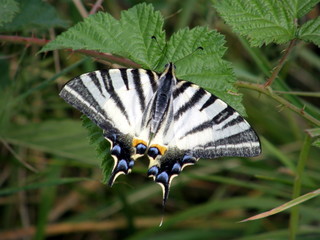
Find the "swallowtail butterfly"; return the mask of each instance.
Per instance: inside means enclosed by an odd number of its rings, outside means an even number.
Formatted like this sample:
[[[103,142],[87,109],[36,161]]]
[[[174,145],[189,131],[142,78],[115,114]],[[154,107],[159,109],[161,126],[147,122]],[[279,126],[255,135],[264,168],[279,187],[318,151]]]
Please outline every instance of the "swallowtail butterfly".
[[[114,165],[109,182],[110,187],[120,174],[128,174],[132,169],[137,158],[146,155],[150,161],[147,175],[152,178],[163,188],[163,206],[167,201],[171,180],[179,174],[185,166],[195,164],[199,158],[207,158],[211,159],[224,156],[250,157],[259,155],[261,151],[259,139],[255,132],[244,118],[239,115],[234,109],[218,98],[200,87],[190,82],[177,79],[175,75],[175,67],[174,63],[168,63],[161,75],[150,70],[138,69],[114,69],[97,71],[84,74],[69,81],[60,92],[60,96],[67,102],[84,114],[102,129],[104,136],[111,144],[110,152],[114,160]]]

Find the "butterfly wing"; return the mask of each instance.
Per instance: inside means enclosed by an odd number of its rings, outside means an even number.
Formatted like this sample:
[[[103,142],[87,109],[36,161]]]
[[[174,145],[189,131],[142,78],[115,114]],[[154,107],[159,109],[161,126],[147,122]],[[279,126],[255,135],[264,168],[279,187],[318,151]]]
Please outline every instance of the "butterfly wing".
[[[161,141],[162,137],[155,136],[152,144],[163,145],[167,147],[166,153],[156,158],[151,158],[149,152],[150,164],[148,174],[153,177],[156,182],[160,184],[163,189],[163,199],[165,204],[172,179],[180,173],[185,166],[195,164],[199,158],[215,158],[225,156],[231,156],[250,157],[259,155],[261,151],[259,139],[255,132],[244,118],[241,117],[234,109],[218,98],[200,87],[190,82],[179,80],[174,90],[172,98],[173,100],[172,105],[173,117],[170,128],[173,128],[174,136],[168,145],[163,141]]]
[[[143,113],[147,105],[154,94],[158,87],[158,75],[152,71],[140,69],[113,69],[109,70],[104,70],[87,73],[73,79],[66,84],[61,91],[60,95],[64,100],[84,114],[96,124],[103,129],[104,137],[111,143],[111,154],[115,162],[111,177],[108,185],[112,185],[118,175],[129,173],[133,167],[134,159],[143,154],[146,149],[144,147],[140,148],[132,145],[135,141],[136,131],[142,120]],[[148,142],[148,139],[139,139],[139,141]]]

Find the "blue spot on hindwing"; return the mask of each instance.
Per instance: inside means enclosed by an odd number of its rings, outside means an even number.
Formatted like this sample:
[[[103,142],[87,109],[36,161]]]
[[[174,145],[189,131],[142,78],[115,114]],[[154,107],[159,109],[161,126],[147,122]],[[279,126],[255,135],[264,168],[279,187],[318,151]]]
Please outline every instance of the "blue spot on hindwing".
[[[163,185],[167,185],[169,182],[169,174],[168,176],[167,172],[163,171],[165,172],[161,172],[158,176],[157,174],[156,181],[165,184]]]
[[[128,165],[126,160],[123,159],[118,162],[116,170],[119,171],[127,172],[128,168]]]
[[[144,144],[141,143],[137,145],[136,148],[136,153],[139,154],[144,154],[147,148]]]
[[[150,147],[152,148],[149,148],[148,153],[149,156],[155,159],[159,154],[159,152],[158,148],[154,147]]]
[[[129,168],[131,169],[134,165],[134,160],[131,160],[129,163]]]
[[[152,166],[148,171],[148,176],[156,176],[158,174],[159,170],[160,169],[156,166]]]
[[[121,153],[121,148],[118,144],[116,145],[112,148],[111,153],[113,155],[119,156]]]
[[[191,163],[195,163],[195,158],[192,157],[188,155],[185,155],[182,160],[182,163],[185,164]]]
[[[172,174],[179,174],[181,170],[181,166],[178,162],[174,164],[171,171]]]

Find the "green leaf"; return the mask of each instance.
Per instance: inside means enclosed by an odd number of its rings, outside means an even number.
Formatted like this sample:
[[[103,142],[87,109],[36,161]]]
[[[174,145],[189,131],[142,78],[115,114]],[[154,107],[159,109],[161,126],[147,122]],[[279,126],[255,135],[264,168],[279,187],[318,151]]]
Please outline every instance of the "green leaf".
[[[285,0],[287,3],[287,8],[291,10],[296,17],[296,18],[300,18],[307,14],[320,0]]]
[[[120,20],[114,19],[110,14],[100,12],[87,18],[59,36],[53,41],[48,43],[40,52],[64,48],[70,48],[74,50],[84,49],[115,54],[130,59],[146,68],[151,69],[157,64],[161,55],[161,50],[165,44],[165,35],[162,29],[163,23],[163,19],[159,12],[155,12],[152,6],[144,3],[135,6],[127,11],[122,12]],[[152,36],[156,36],[158,43],[152,39]]]
[[[1,4],[0,11],[0,26],[1,26],[5,23],[11,22],[14,17],[18,12],[19,11],[19,7],[17,2],[13,0],[1,0],[0,6]]]
[[[279,44],[287,42],[295,38],[296,27],[294,24],[294,20],[296,15],[292,10],[288,10],[288,3],[284,1],[253,0],[219,0],[215,5],[218,11],[226,22],[228,24],[232,27],[234,31],[248,38],[252,46],[260,46],[264,44],[275,43]]]
[[[84,115],[81,116],[83,126],[88,130],[89,140],[90,138],[90,143],[95,146],[96,146],[96,150],[98,154],[97,158],[102,159],[101,166],[101,167],[103,174],[103,178],[102,182],[107,183],[108,180],[111,173],[114,162],[111,156],[110,155],[110,145],[108,141],[103,137],[103,131],[87,117]]]
[[[233,107],[243,115],[245,115],[245,109],[241,103],[242,97],[233,86],[233,84],[236,80],[231,65],[222,59],[226,49],[224,46],[225,42],[224,37],[216,31],[210,31],[205,27],[198,27],[191,29],[185,28],[172,35],[169,41],[166,53],[166,58],[177,64],[176,72],[177,78],[193,82],[205,88],[225,101]],[[163,67],[167,60],[164,58],[162,63],[158,66]]]
[[[38,29],[43,29],[47,30],[48,28],[55,27],[66,27],[67,23],[63,20],[59,18],[56,10],[52,6],[45,2],[40,0],[27,0],[29,1],[21,0],[17,0],[20,6],[20,10],[19,14],[15,15],[14,19],[10,23],[6,24],[0,28],[0,31],[5,32],[9,32],[27,30],[31,30],[35,28]]]
[[[299,38],[302,40],[314,43],[315,44],[319,47],[320,47],[320,17],[315,18],[317,19],[310,20],[301,26],[300,30],[299,31]]]
[[[12,125],[4,129],[0,129],[0,137],[2,140],[12,144],[42,151],[48,153],[54,154],[61,157],[71,158],[72,159],[95,165],[98,164],[96,155],[92,146],[88,145],[86,132],[81,125],[80,121],[63,120],[65,121],[49,121],[38,123],[32,123],[20,126],[16,125]]]

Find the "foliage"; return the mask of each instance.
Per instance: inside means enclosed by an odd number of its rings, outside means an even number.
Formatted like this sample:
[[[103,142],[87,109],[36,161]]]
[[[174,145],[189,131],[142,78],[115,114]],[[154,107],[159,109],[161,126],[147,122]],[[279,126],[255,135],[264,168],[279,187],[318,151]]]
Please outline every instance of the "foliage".
[[[319,146],[320,127],[319,82],[320,60],[318,48],[319,44],[319,11],[318,0],[270,0],[152,1],[153,6],[146,4],[135,5],[136,1],[103,1],[103,8],[97,7],[100,1],[49,1],[52,5],[40,0],[24,1],[3,0],[7,5],[0,9],[1,40],[0,65],[0,157],[1,161],[0,182],[0,233],[1,239],[15,239],[32,237],[38,239],[57,237],[61,239],[95,238],[106,239],[286,239],[318,239],[320,235],[318,207],[320,202],[319,193]],[[101,131],[86,118],[80,121],[81,115],[57,97],[59,90],[65,82],[83,73],[107,67],[142,67],[160,71],[168,60],[176,63],[179,78],[193,81],[226,100],[243,113],[242,97],[250,123],[260,136],[263,154],[256,158],[226,158],[211,160],[200,159],[196,166],[186,168],[182,174],[173,181],[162,227],[158,228],[163,212],[161,208],[161,188],[145,177],[146,167],[143,159],[137,162],[131,175],[119,177],[112,189],[101,183],[108,175],[113,162],[108,152],[108,142],[102,138]],[[263,219],[237,223],[250,217]],[[97,13],[85,18],[86,13],[83,9]],[[73,26],[61,34],[67,22]],[[53,35],[57,35],[56,39],[45,45]],[[50,49],[64,49],[46,52]]]
[[[1,1],[0,16],[0,26],[4,25],[3,24],[3,23],[7,23],[11,21],[13,21],[12,20],[17,12],[18,12],[19,8],[17,2],[13,0],[3,0]]]
[[[29,1],[20,0],[13,1],[8,0],[4,0],[7,2],[9,7],[7,9],[6,14],[10,14],[10,18],[7,18],[7,16],[0,13],[1,18],[5,19],[7,23],[0,28],[0,32],[7,32],[20,31],[30,29],[47,29],[51,27],[66,27],[67,23],[63,20],[58,17],[56,10],[47,3],[40,0],[27,0]],[[20,10],[19,14],[13,14],[18,12],[18,8]],[[2,11],[6,9],[1,7]]]
[[[274,1],[248,0],[221,0],[215,5],[221,15],[228,24],[231,25],[234,31],[249,38],[250,42],[253,46],[260,46],[263,44],[276,43],[278,44],[285,43],[296,38],[303,40],[312,42],[320,46],[320,40],[319,36],[320,30],[320,18],[310,20],[299,27],[297,23],[297,19],[302,17],[310,11],[320,0],[296,0]]]

